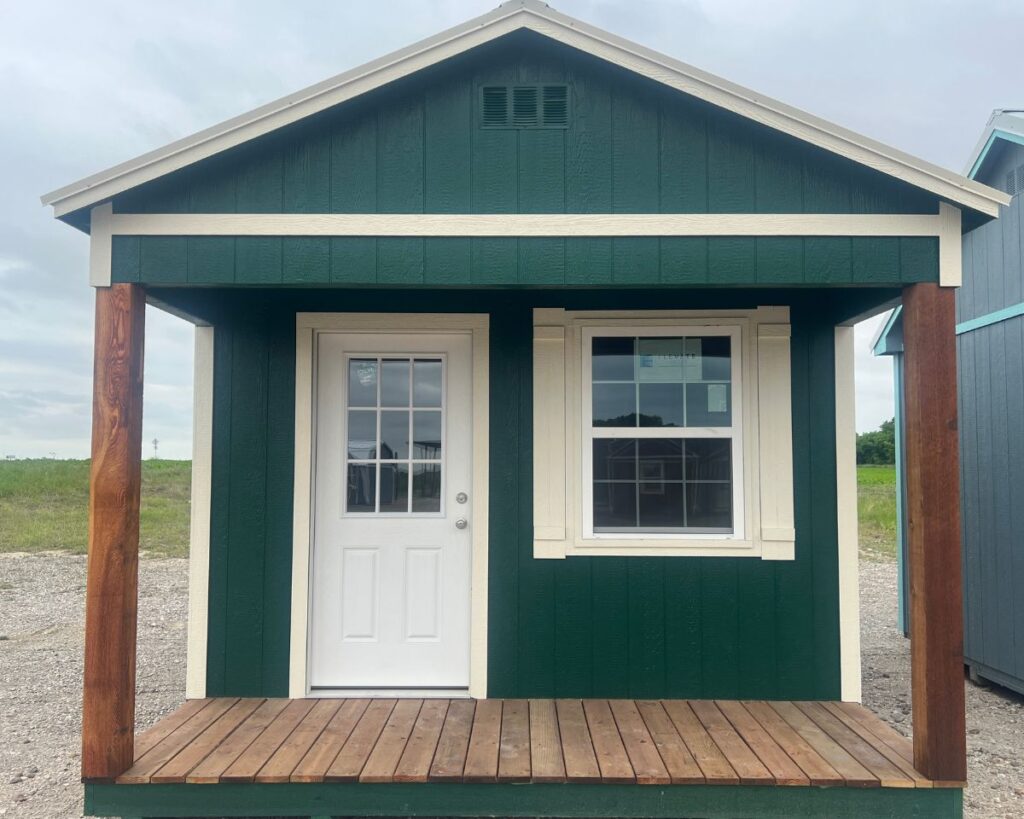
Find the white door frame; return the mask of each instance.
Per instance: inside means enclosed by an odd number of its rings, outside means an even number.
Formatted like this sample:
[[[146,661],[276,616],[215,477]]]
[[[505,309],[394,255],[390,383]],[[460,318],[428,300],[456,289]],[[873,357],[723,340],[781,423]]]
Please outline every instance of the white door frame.
[[[405,313],[297,313],[296,319],[295,465],[294,474],[293,550],[289,690],[289,698],[304,698],[310,696],[308,676],[310,583],[313,509],[313,486],[316,421],[315,417],[316,341],[317,334],[336,332],[404,334],[467,332],[472,338],[473,467],[472,486],[473,506],[470,640],[471,644],[469,697],[485,698],[487,690],[487,638],[489,446],[489,316],[485,314]]]

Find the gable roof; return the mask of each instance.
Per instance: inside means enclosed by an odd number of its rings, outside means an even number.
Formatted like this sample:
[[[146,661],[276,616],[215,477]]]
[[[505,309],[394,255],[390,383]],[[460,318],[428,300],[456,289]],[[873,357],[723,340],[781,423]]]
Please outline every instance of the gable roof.
[[[991,188],[708,73],[560,13],[537,0],[510,0],[488,13],[371,62],[47,194],[41,197],[43,204],[53,206],[55,216],[61,217],[108,200],[117,194],[234,147],[520,29],[526,29],[733,112],[928,191],[955,204],[991,217],[998,216],[999,205],[1010,202],[1006,195]]]
[[[995,109],[992,113],[982,135],[971,154],[964,172],[966,176],[973,180],[981,170],[990,151],[997,140],[1001,140],[1018,144],[1024,145],[1024,110],[1018,109]]]

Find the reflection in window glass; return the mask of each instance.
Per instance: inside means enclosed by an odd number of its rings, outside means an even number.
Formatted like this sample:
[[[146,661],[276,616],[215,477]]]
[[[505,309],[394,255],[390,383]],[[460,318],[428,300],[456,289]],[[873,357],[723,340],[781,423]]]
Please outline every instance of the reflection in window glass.
[[[381,463],[380,468],[380,513],[403,513],[408,511],[409,496],[408,492],[409,488],[409,468],[407,464]]]
[[[414,363],[414,407],[440,407],[442,403],[442,361],[427,359],[423,360],[417,359]]]
[[[364,460],[376,458],[377,426],[377,415],[376,411],[350,410],[348,414],[348,455],[349,459]]]
[[[415,464],[413,468],[413,481],[412,512],[435,513],[440,511],[441,487],[441,469],[440,464],[433,463],[431,464]]]
[[[636,426],[636,406],[635,387],[633,383],[624,384],[616,383],[594,383],[593,388],[593,426],[599,427]]]
[[[593,440],[593,524],[595,532],[636,531],[675,531],[696,530],[717,532],[730,530],[733,526],[731,502],[732,492],[731,448],[729,439],[633,438],[603,438]]]
[[[410,363],[408,359],[386,359],[381,362],[381,406],[388,407],[404,407],[409,405],[409,385]]]
[[[403,460],[409,457],[408,441],[409,437],[409,417],[410,413],[406,410],[397,411],[385,410],[380,413],[381,423],[380,458],[387,460]]]
[[[731,339],[727,336],[701,337],[595,337],[592,341],[592,422],[594,427],[731,427]]]
[[[347,499],[346,510],[351,513],[371,513],[375,511],[376,501],[376,464],[350,464],[348,468],[347,481]]]
[[[413,445],[412,458],[419,460],[435,460],[441,458],[442,434],[442,413],[438,411],[430,411],[416,410],[414,414]]]

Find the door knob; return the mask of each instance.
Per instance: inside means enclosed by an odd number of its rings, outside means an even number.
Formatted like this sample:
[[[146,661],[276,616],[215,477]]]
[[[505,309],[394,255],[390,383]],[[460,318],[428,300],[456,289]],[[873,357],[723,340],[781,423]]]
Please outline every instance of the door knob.
[[[468,522],[466,518],[460,518],[455,521],[455,525],[457,529],[462,530],[466,529],[468,525]]]

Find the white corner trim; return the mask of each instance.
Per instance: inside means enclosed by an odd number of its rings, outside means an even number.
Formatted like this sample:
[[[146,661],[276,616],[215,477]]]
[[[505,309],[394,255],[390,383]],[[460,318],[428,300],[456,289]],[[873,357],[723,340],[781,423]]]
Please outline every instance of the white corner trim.
[[[860,702],[861,696],[860,614],[859,607],[859,557],[856,452],[854,327],[838,326],[835,330],[835,412],[839,593],[841,683],[841,697],[843,701]]]
[[[495,10],[388,55],[195,134],[42,196],[43,205],[52,205],[58,217],[93,204],[356,97],[519,29],[528,29],[684,93],[706,101],[985,214],[997,217],[999,205],[1010,202],[1006,194],[755,92],[560,13],[535,0],[503,4]]]
[[[961,213],[960,209],[944,202],[940,202],[939,209],[940,230],[939,237],[939,285],[949,287],[959,287],[962,283],[962,250]]]
[[[704,236],[871,236],[938,237],[948,235],[950,216],[940,214],[798,214],[667,213],[597,214],[559,213],[539,214],[445,214],[429,213],[397,214],[375,213],[349,214],[250,213],[234,214],[153,214],[121,213],[110,215],[112,235],[147,236],[287,236],[470,237],[534,237],[589,236],[613,237]]]
[[[113,218],[112,204],[108,202],[92,208],[90,215],[90,234],[89,281],[91,286],[98,287],[110,286],[112,275],[112,252]]]
[[[473,469],[474,524],[472,528],[472,579],[469,696],[484,699],[487,695],[489,485],[489,316],[485,314],[341,313],[297,313],[296,318],[295,456],[294,484],[291,626],[289,670],[289,697],[295,699],[308,697],[308,627],[313,508],[313,486],[316,418],[314,397],[315,383],[316,335],[321,332],[438,333],[465,331],[472,334]]]
[[[190,523],[186,685],[186,699],[196,699],[206,697],[211,497],[212,490],[213,393],[214,377],[214,328],[210,326],[195,326],[194,359],[193,446],[191,480],[191,518]]]
[[[298,699],[307,697],[309,693],[307,660],[309,647],[308,625],[310,581],[309,573],[312,533],[312,491],[314,460],[313,432],[316,422],[313,397],[314,383],[314,333],[312,328],[297,321],[295,371],[295,410],[292,561],[289,680],[289,698]]]

